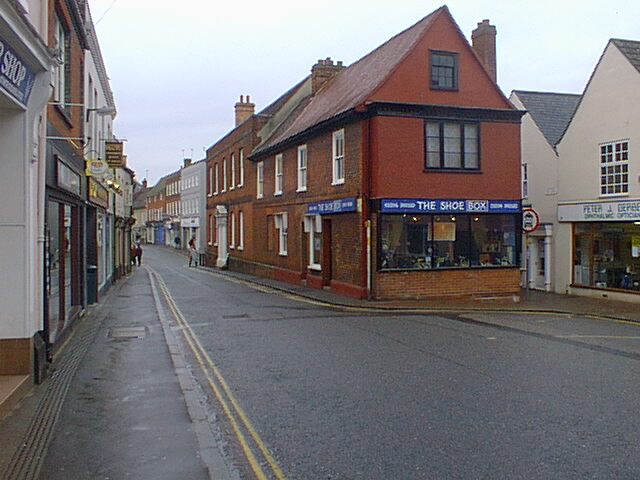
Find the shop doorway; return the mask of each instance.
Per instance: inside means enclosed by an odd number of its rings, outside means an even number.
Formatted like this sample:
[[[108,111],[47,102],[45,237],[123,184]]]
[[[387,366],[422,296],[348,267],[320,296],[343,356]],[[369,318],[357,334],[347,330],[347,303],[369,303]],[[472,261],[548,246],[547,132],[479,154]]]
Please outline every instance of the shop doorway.
[[[227,266],[228,256],[228,240],[227,235],[228,213],[226,207],[219,205],[216,208],[216,237],[218,250],[218,254],[216,264],[217,268],[223,268]]]
[[[330,286],[333,273],[332,262],[333,260],[331,238],[331,221],[327,219],[323,219],[322,222],[322,286],[326,287]]]
[[[49,201],[47,209],[46,240],[45,244],[46,312],[44,329],[47,342],[51,344],[56,343],[62,333],[69,325],[73,317],[79,310],[82,299],[79,291],[80,283],[80,261],[78,248],[79,226],[78,209],[69,205]]]

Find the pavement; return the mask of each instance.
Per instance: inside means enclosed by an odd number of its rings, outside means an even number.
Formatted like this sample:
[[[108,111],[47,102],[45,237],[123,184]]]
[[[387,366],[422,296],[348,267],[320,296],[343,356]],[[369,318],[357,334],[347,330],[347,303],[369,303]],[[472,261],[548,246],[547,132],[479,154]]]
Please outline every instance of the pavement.
[[[43,384],[32,387],[28,393],[6,401],[16,403],[0,421],[0,472],[6,480],[45,479],[104,479],[145,478],[235,480],[240,477],[220,450],[215,415],[204,410],[201,392],[193,380],[148,272],[143,266],[112,287],[99,303],[89,307],[65,346],[53,361],[49,376]],[[582,315],[598,318],[640,322],[640,304],[616,301],[604,298],[587,298],[524,290],[518,298],[451,299],[384,301],[371,301],[347,298],[330,292],[210,268],[216,273],[332,306],[352,308],[435,312],[448,311],[490,311],[549,312]]]

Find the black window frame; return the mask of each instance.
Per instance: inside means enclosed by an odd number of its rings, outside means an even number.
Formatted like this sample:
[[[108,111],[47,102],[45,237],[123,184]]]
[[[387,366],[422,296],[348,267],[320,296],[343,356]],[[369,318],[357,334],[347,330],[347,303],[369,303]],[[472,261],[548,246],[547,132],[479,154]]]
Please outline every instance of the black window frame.
[[[481,152],[480,148],[481,144],[480,140],[481,134],[481,123],[474,121],[455,120],[445,119],[425,119],[424,124],[424,169],[434,171],[452,171],[475,172],[481,171]],[[457,124],[460,128],[460,167],[445,166],[445,155],[447,151],[445,148],[445,124]],[[430,156],[428,128],[428,124],[438,124],[439,133],[438,166],[430,165],[429,160]],[[475,149],[476,159],[475,165],[470,165],[468,161],[469,159],[465,149],[465,126],[474,126],[476,131],[476,145]]]
[[[430,88],[436,90],[441,90],[458,91],[458,53],[438,50],[430,50]],[[440,79],[446,79],[445,84],[441,84]],[[451,65],[443,59],[452,60]]]

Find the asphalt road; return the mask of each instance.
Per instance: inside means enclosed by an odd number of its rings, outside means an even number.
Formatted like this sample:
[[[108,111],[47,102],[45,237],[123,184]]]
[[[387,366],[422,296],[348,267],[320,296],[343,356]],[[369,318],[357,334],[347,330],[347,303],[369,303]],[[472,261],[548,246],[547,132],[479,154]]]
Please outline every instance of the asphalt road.
[[[186,258],[170,250],[148,247],[144,259],[165,285],[165,298],[184,323],[174,325],[176,332],[191,332],[206,360],[192,356],[193,370],[201,382],[211,410],[223,424],[227,455],[233,459],[242,479],[273,478],[293,480],[556,479],[640,479],[640,325],[562,315],[502,313],[408,314],[331,308],[239,282],[204,269],[188,268]],[[228,388],[229,394],[216,394],[211,381]]]

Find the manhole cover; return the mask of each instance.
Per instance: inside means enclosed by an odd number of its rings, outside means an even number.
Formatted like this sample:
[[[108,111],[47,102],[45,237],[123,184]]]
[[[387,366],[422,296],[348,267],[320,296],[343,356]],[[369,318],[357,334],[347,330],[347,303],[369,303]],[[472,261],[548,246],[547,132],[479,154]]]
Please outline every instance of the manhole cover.
[[[146,327],[116,327],[110,329],[110,337],[117,340],[122,340],[135,339],[142,338],[146,336]]]

